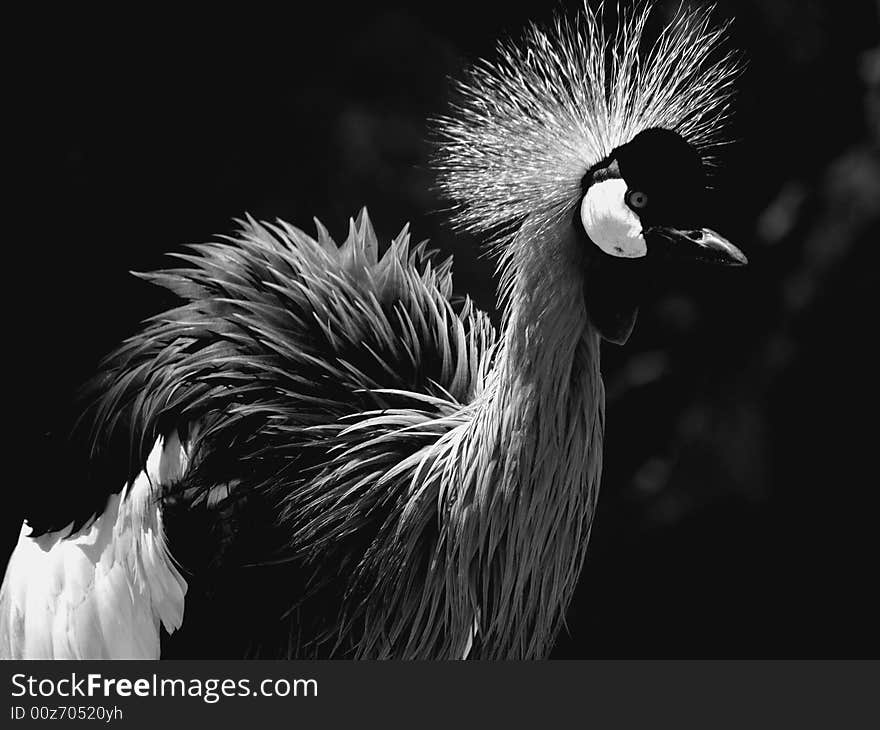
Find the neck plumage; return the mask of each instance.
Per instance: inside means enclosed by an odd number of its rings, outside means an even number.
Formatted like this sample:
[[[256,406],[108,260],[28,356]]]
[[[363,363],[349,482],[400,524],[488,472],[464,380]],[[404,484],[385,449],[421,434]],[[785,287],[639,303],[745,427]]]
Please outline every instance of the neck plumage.
[[[503,337],[487,396],[476,418],[481,438],[474,454],[488,474],[480,501],[489,514],[484,516],[497,531],[484,549],[490,565],[477,602],[490,612],[479,625],[488,646],[499,656],[537,658],[548,655],[577,581],[584,555],[599,485],[605,397],[599,373],[599,337],[588,320],[584,301],[583,256],[571,233],[559,226],[538,230],[526,227],[520,234],[510,259]]]

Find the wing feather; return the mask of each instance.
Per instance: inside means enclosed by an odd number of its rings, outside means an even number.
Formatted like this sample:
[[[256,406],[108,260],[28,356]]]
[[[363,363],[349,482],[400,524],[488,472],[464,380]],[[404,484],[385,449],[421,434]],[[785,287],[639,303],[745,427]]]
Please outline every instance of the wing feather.
[[[101,535],[113,523],[112,549],[96,550],[89,563],[64,569],[66,592],[24,589],[23,596],[48,605],[59,653],[158,655],[160,623],[171,631],[182,622],[182,580],[171,565],[162,527],[169,532],[170,551],[189,572],[187,612],[200,611],[169,647],[218,645],[215,636],[224,636],[225,655],[388,655],[387,637],[394,635],[402,655],[408,629],[404,623],[380,621],[364,642],[362,623],[371,619],[366,598],[388,592],[391,604],[416,603],[415,615],[429,615],[417,576],[437,540],[439,482],[432,448],[469,419],[467,407],[482,391],[496,336],[488,318],[469,303],[453,304],[449,261],[433,264],[425,241],[412,246],[406,226],[380,257],[377,237],[364,210],[351,224],[346,241],[338,247],[319,223],[316,239],[283,222],[265,224],[246,218],[237,233],[175,256],[184,266],[142,276],[182,297],[183,303],[146,321],[144,329],[107,358],[88,390],[90,402],[82,418],[96,475],[107,473],[99,464],[127,453],[127,471],[118,478],[133,485],[132,491],[109,499],[97,520],[84,510],[65,528],[21,538],[21,555],[38,540],[48,541],[45,560]],[[459,657],[465,642],[462,638],[420,637],[414,655],[438,641]],[[6,579],[12,588],[0,616],[15,614],[21,582]],[[50,616],[34,613],[33,641]],[[10,646],[31,630],[9,629]],[[66,575],[71,569],[84,578],[78,589]],[[57,621],[59,605],[71,615],[66,621]],[[140,489],[154,501],[132,499]],[[48,654],[55,646],[33,648]]]
[[[166,551],[158,496],[161,486],[181,478],[186,464],[185,451],[176,433],[155,443],[145,466],[132,485],[109,497],[104,511],[75,534],[68,528],[37,536],[23,523],[19,540],[9,562],[0,594],[0,658],[159,658],[160,624],[170,633],[182,624],[186,584]]]

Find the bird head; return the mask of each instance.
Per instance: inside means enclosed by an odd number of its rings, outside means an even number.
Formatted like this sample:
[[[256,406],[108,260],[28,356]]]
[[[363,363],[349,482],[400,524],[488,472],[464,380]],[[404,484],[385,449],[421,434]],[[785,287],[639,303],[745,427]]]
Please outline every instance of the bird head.
[[[503,299],[508,302],[535,267],[547,272],[545,261],[556,261],[560,271],[582,270],[587,316],[604,339],[623,344],[632,330],[643,285],[659,263],[686,262],[744,265],[747,259],[740,250],[706,225],[707,170],[715,163],[715,148],[725,143],[722,132],[739,66],[734,54],[723,50],[725,27],[712,27],[711,8],[692,11],[683,6],[653,38],[644,30],[652,10],[650,3],[640,3],[632,10],[622,12],[611,32],[603,9],[593,10],[587,5],[572,21],[559,17],[550,28],[531,27],[520,41],[499,43],[497,58],[476,63],[457,86],[458,98],[453,113],[438,122],[442,140],[436,160],[442,189],[453,202],[453,222],[464,229],[489,236],[489,246],[500,255]]]
[[[704,166],[698,150],[676,132],[661,128],[649,128],[639,133],[630,141],[616,148],[605,158],[591,167],[582,179],[584,194],[578,209],[579,226],[588,249],[589,279],[585,294],[591,319],[605,339],[620,344],[627,340],[633,328],[647,270],[655,263],[663,264],[685,262],[741,266],[747,263],[746,255],[722,236],[704,225],[706,184]]]
[[[607,255],[617,258],[643,258],[683,260],[743,266],[747,261],[742,252],[717,233],[700,225],[701,214],[704,209],[705,177],[702,161],[696,149],[675,131],[659,128],[650,128],[639,133],[631,141],[614,149],[609,156],[593,166],[583,178],[584,195],[579,208],[581,224],[589,241]]]

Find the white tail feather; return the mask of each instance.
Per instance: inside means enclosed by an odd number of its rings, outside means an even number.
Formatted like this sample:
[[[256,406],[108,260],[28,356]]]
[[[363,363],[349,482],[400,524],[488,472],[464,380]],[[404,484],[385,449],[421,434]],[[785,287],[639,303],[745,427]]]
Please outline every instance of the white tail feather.
[[[70,528],[32,538],[27,523],[23,524],[18,543],[11,557],[0,593],[0,658],[61,658],[78,659],[105,658],[160,658],[160,623],[171,633],[182,625],[186,584],[166,550],[158,488],[180,478],[187,469],[187,453],[176,433],[157,440],[144,468],[133,483],[109,498],[104,512],[73,535]]]

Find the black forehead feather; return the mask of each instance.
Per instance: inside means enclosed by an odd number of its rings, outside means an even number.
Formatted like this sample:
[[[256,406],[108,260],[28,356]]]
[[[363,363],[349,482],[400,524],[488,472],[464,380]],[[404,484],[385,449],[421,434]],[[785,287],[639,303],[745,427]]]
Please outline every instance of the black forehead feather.
[[[685,192],[699,193],[705,188],[705,175],[701,158],[697,150],[676,132],[661,128],[649,128],[639,133],[629,142],[616,148],[610,156],[617,161],[621,175],[631,188],[655,192],[665,189],[675,188],[681,194]]]

